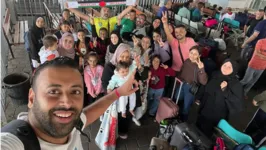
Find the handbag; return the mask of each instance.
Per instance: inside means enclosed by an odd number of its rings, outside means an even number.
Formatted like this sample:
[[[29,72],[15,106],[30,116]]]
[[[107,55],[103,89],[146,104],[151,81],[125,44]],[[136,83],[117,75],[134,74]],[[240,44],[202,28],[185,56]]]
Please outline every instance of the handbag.
[[[189,92],[195,96],[197,94],[200,84],[199,85],[196,81],[197,77],[196,72],[197,74],[197,69],[194,69],[194,80],[192,84],[191,83],[191,87],[189,91],[191,91]]]

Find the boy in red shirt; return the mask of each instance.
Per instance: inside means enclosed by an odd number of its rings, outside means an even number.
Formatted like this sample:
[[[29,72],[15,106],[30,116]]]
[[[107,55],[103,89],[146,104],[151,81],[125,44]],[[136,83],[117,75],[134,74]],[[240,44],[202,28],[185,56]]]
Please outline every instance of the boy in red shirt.
[[[251,59],[248,65],[248,67],[245,74],[244,78],[240,81],[244,88],[244,90],[246,96],[249,91],[257,81],[260,77],[263,72],[266,68],[266,38],[259,40],[256,45],[255,50]]]

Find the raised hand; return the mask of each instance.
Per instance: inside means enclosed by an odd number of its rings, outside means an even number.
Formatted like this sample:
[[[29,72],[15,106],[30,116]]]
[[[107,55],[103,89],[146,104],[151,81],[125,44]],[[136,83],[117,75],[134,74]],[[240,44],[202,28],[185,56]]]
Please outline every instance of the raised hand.
[[[198,66],[199,70],[200,69],[204,68],[204,64],[201,62],[199,56],[196,62]]]
[[[93,45],[95,49],[97,46],[97,37],[93,37]]]
[[[167,24],[168,22],[167,13],[166,12],[162,12],[162,18],[161,19],[163,24],[167,23],[165,24]]]
[[[136,92],[139,88],[138,86],[138,82],[135,79],[135,75],[136,71],[135,69],[128,79],[123,85],[118,88],[117,87],[118,92],[120,95],[121,96],[127,96],[131,94]],[[132,88],[133,87],[135,88]]]
[[[220,86],[223,91],[227,86],[228,83],[225,81],[223,81]]]
[[[132,38],[134,46],[135,47],[137,47],[139,43],[139,41],[134,35]]]
[[[168,66],[163,64],[159,65],[165,69],[168,69]]]
[[[158,41],[160,47],[163,47],[164,46],[164,42],[163,42],[161,37]]]

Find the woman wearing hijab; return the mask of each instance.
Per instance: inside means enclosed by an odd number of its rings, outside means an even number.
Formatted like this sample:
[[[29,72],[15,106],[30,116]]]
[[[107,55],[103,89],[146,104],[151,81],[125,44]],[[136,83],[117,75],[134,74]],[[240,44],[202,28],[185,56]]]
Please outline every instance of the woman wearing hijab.
[[[60,56],[66,56],[70,58],[75,59],[76,54],[75,52],[74,45],[75,41],[74,43],[74,38],[72,34],[67,32],[63,34],[61,39],[60,39],[58,47],[58,51]]]
[[[40,59],[38,54],[40,50],[43,45],[42,38],[46,35],[45,30],[44,26],[45,26],[44,18],[42,17],[37,17],[33,23],[33,25],[29,32],[30,51],[30,56],[32,60],[33,69],[38,67],[40,63]]]
[[[220,71],[214,73],[212,77],[205,87],[201,94],[199,94],[199,99],[201,99],[200,109],[199,111],[199,115],[197,119],[197,125],[206,135],[211,136],[213,132],[213,127],[217,126],[217,125],[221,119],[228,120],[229,116],[237,113],[243,110],[244,101],[244,93],[243,88],[236,76],[237,68],[235,63],[229,59],[226,59],[222,65]]]
[[[107,87],[111,78],[114,73],[114,71],[118,62],[123,62],[132,63],[132,60],[130,56],[130,46],[126,44],[122,43],[117,47],[117,48],[111,60],[105,64],[105,65],[102,76],[102,86],[106,93],[107,91]],[[118,116],[118,132],[121,138],[126,139],[127,137],[128,130],[129,124],[129,119],[131,116],[129,115],[125,118],[122,117],[120,113]],[[137,60],[139,58],[136,58],[137,65],[138,66],[136,76],[135,74],[135,79],[138,80],[143,80],[147,79],[148,75],[148,68],[144,68],[139,64],[139,60]],[[136,107],[134,108],[141,107],[141,101],[140,90],[136,91]],[[135,120],[133,120],[136,124],[140,125],[140,123]]]
[[[112,58],[116,50],[120,43],[122,43],[122,41],[119,35],[119,31],[115,31],[115,30],[111,32],[111,37],[110,35],[111,40],[110,44],[107,48],[107,51],[105,57],[105,63],[108,63]]]

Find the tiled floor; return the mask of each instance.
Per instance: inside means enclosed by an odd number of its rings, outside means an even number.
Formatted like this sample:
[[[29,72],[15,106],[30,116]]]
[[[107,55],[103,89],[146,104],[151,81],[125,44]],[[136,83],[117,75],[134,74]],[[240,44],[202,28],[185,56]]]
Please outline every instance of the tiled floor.
[[[151,118],[145,116],[141,119],[142,127],[137,127],[133,122],[130,124],[130,128],[128,136],[130,137],[126,140],[117,139],[117,149],[124,150],[147,150],[152,137],[155,136],[158,128],[158,124],[153,122]],[[9,58],[8,67],[8,73],[19,72],[25,71],[30,72],[29,62],[27,54],[24,49],[24,45],[14,48],[15,59]],[[257,90],[252,90],[249,94],[250,99],[245,101],[246,105],[245,111],[240,114],[236,116],[230,116],[230,123],[239,130],[242,131],[245,127],[250,119],[253,115],[257,108],[251,104],[252,98],[256,93],[257,95]],[[82,137],[82,141],[85,149],[95,150],[99,149],[95,144],[94,140],[97,133],[100,125],[100,121],[97,121],[85,129],[85,132],[91,134],[91,141],[89,144],[86,138]],[[12,103],[8,103],[6,110],[6,116],[9,121],[15,118],[19,112],[27,111],[27,105],[18,106],[14,106]],[[189,117],[189,122],[195,122],[197,112],[195,111],[197,110],[195,104],[191,110],[191,114]],[[233,52],[232,58],[235,58],[238,54],[234,48],[230,48],[230,51]],[[10,98],[7,98],[7,102],[10,102]]]

